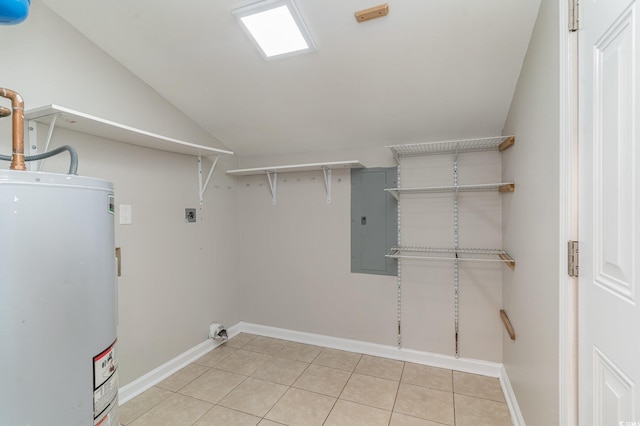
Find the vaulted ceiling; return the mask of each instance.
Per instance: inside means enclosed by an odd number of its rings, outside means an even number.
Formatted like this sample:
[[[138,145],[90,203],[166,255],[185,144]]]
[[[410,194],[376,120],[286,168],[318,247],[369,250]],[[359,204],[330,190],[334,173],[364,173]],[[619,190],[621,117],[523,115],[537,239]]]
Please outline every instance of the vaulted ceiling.
[[[360,23],[354,17],[354,12],[381,4],[375,0],[295,0],[317,46],[316,52],[266,62],[244,33],[231,11],[254,0],[42,0],[56,13],[231,149],[242,155],[253,155],[364,147],[453,138],[490,136],[500,132],[504,124],[541,0],[388,0],[390,12],[388,16]]]

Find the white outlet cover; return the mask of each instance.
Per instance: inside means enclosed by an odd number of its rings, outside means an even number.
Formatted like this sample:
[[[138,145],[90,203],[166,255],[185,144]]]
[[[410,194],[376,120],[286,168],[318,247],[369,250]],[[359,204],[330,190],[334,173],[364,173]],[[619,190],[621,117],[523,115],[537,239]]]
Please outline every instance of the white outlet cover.
[[[119,208],[119,224],[126,225],[132,224],[132,206],[127,204],[121,204]]]

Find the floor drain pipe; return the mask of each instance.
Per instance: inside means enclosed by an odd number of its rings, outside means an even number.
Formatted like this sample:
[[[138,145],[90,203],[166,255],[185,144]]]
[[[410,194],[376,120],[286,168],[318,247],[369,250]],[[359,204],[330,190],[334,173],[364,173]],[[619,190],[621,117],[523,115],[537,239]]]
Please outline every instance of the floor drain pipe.
[[[226,330],[224,326],[220,324],[216,323],[212,323],[209,328],[209,338],[210,338],[217,341],[225,341],[228,339],[228,335]]]

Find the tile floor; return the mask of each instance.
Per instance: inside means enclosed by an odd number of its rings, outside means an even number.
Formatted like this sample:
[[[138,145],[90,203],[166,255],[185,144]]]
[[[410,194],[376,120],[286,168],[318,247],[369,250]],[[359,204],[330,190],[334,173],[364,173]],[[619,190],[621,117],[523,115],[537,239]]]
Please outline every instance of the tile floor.
[[[336,426],[417,425],[488,426],[511,425],[510,416],[498,379],[365,355],[242,333],[228,341],[122,406],[119,411],[121,425],[137,426],[240,426],[315,425]]]

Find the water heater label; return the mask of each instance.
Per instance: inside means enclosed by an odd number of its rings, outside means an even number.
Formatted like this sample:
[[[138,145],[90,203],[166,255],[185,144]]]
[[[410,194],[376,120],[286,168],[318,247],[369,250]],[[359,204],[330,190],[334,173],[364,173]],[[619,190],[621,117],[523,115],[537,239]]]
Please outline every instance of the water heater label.
[[[116,370],[117,366],[115,352],[115,341],[111,346],[98,355],[93,358],[94,364],[94,390],[97,389],[111,377]]]
[[[117,400],[118,385],[117,374],[113,374],[101,387],[94,391],[94,418],[99,417],[111,403],[112,401]]]
[[[120,426],[118,419],[118,403],[116,398],[112,403],[110,407],[104,413],[94,420],[94,426]]]
[[[93,358],[94,369],[94,418],[96,419],[100,417],[114,400],[117,401],[118,384],[117,375],[117,367],[115,345],[115,341],[111,346]]]
[[[114,214],[115,209],[114,196],[113,194],[109,194],[108,197],[108,211],[110,214]]]

